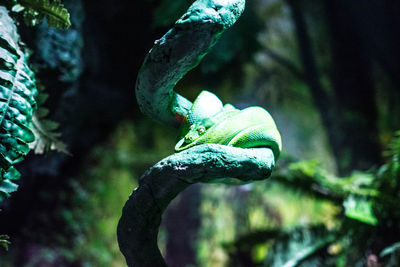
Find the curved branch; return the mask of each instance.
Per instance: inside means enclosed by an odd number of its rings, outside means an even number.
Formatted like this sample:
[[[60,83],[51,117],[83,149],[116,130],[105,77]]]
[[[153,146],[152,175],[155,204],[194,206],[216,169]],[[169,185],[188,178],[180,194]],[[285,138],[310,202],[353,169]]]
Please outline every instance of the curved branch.
[[[126,259],[128,266],[150,267],[166,266],[157,245],[157,236],[162,214],[172,199],[191,184],[202,182],[208,182],[213,179],[224,177],[234,177],[243,181],[260,180],[268,178],[275,164],[273,152],[268,148],[261,148],[245,149],[214,144],[206,144],[193,147],[182,152],[173,154],[157,163],[146,172],[140,179],[139,185],[133,192],[123,208],[122,216],[119,222],[117,231],[120,248]]]
[[[228,28],[234,24],[244,10],[245,0],[197,0],[188,10],[162,38],[156,41],[153,47],[148,54],[139,72],[136,84],[136,95],[141,111],[155,120],[175,126],[182,122],[191,107],[192,103],[185,98],[174,92],[173,89],[179,80],[190,70],[197,66],[208,51],[217,41],[223,32]]]

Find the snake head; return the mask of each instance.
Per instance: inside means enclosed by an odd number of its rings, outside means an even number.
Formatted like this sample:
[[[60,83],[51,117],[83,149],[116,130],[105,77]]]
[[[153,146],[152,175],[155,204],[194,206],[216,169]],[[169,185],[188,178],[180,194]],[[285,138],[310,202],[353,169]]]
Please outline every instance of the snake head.
[[[191,127],[191,129],[187,135],[185,135],[184,139],[185,143],[191,143],[201,136],[201,135],[205,133],[206,129],[203,125],[199,125],[201,126],[195,127],[197,128]],[[195,126],[194,124],[193,126]]]
[[[215,123],[213,120],[209,119],[205,119],[200,122],[194,124],[190,126],[189,130],[184,137],[179,140],[175,147],[175,151],[180,151],[188,148],[198,143],[196,141],[200,139]]]
[[[212,121],[216,114],[221,113],[224,109],[223,105],[219,98],[214,94],[210,92],[206,91],[202,91],[195,100],[187,117],[186,122],[181,129],[181,137],[175,147],[175,151],[181,151],[195,145],[197,140],[203,135],[207,132],[207,131],[215,122]]]

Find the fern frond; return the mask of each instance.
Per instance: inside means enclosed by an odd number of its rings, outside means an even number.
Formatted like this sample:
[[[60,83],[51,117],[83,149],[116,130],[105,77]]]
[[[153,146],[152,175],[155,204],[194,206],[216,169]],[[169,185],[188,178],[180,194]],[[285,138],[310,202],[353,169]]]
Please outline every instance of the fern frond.
[[[59,140],[61,134],[53,131],[58,128],[58,123],[48,120],[40,120],[40,112],[44,112],[42,111],[47,109],[38,109],[38,114],[35,114],[32,120],[32,126],[31,128],[35,136],[35,141],[30,144],[30,148],[34,150],[35,154],[42,154],[51,150],[53,150],[64,153],[69,154],[66,144]]]
[[[58,123],[53,121],[46,118],[49,113],[49,109],[48,109],[42,105],[47,101],[48,95],[45,91],[45,87],[41,84],[40,80],[37,80],[38,95],[36,99],[38,107],[34,114],[31,122],[30,127],[35,136],[35,141],[29,144],[30,149],[34,150],[34,154],[42,154],[54,150],[58,152],[62,152],[70,155],[68,150],[66,144],[59,140],[61,133],[54,131],[59,127]]]
[[[7,11],[4,7],[0,7],[0,201],[9,196],[10,193],[16,191],[18,186],[14,184],[13,180],[19,179],[20,174],[14,169],[13,164],[20,162],[29,151],[29,143],[33,142],[35,138],[34,134],[29,127],[35,110],[37,106],[35,99],[38,93],[35,82],[34,74],[27,64],[28,57],[19,44],[19,39],[14,22],[8,15]]]
[[[46,18],[49,26],[62,29],[67,29],[71,24],[70,20],[70,16],[67,10],[64,6],[61,0],[54,0],[50,2],[50,0],[17,0],[13,8],[13,11],[18,12],[23,12],[23,15],[25,23],[30,26],[34,26],[42,23],[43,19]]]

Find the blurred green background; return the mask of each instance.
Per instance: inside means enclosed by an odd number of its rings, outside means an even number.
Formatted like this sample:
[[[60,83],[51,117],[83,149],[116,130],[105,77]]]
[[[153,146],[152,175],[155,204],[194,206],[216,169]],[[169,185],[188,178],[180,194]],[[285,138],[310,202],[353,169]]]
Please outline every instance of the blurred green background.
[[[295,0],[250,0],[240,20],[230,29],[196,69],[192,70],[176,87],[177,91],[192,101],[203,90],[211,90],[225,103],[231,103],[239,108],[256,105],[266,108],[274,118],[282,136],[283,151],[272,176],[267,180],[239,186],[204,184],[191,186],[174,200],[164,215],[159,235],[159,246],[168,264],[176,266],[400,266],[400,131],[400,2],[380,0],[327,0],[317,1]],[[140,113],[134,94],[134,86],[137,72],[153,42],[164,34],[193,2],[186,0],[144,0],[137,2],[101,0],[63,0],[71,15],[72,26],[66,31],[51,29],[46,24],[33,28],[18,26],[22,39],[32,51],[31,63],[50,96],[46,104],[51,111],[52,119],[60,123],[60,130],[72,156],[54,152],[43,155],[31,154],[16,167],[22,172],[19,190],[0,205],[0,233],[10,236],[8,250],[0,248],[0,267],[20,266],[125,266],[125,261],[119,250],[116,238],[116,227],[124,204],[145,170],[161,159],[173,153],[178,131],[155,123]]]

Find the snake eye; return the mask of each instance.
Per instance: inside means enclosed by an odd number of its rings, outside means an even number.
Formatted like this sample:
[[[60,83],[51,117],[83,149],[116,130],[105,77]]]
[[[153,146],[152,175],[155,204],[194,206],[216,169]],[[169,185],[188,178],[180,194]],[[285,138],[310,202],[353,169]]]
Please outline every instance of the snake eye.
[[[203,134],[206,130],[204,126],[200,126],[197,130],[200,135]]]

